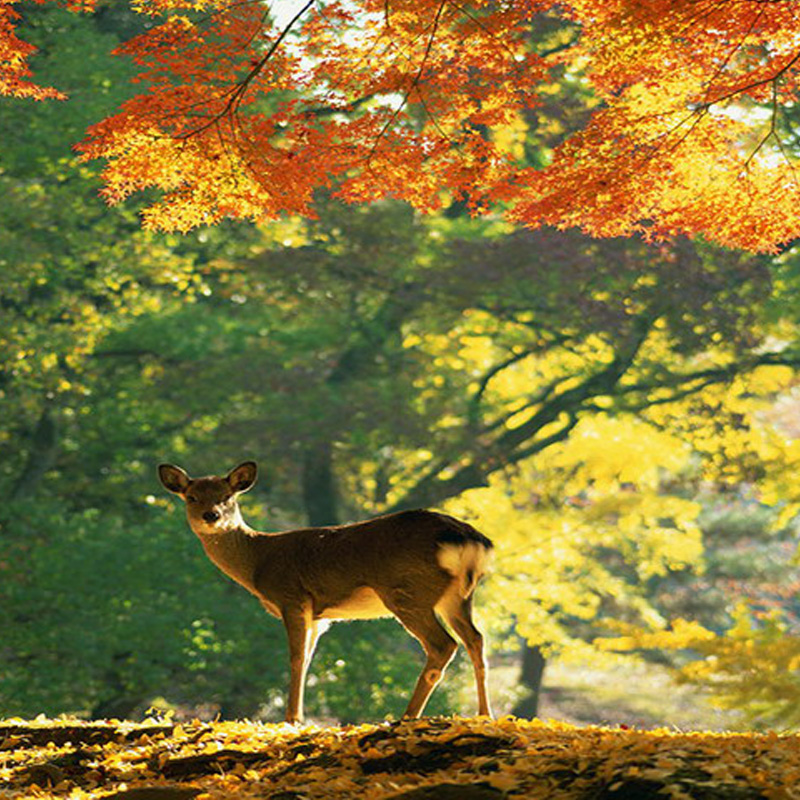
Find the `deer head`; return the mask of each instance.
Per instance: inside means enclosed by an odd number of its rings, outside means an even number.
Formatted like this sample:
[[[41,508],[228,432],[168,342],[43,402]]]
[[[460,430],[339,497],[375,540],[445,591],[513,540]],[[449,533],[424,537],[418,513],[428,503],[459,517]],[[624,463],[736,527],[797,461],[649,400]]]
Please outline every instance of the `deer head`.
[[[186,505],[187,517],[192,530],[196,533],[202,535],[225,533],[241,527],[243,522],[237,499],[238,495],[249,490],[255,483],[257,475],[257,464],[252,461],[246,461],[235,468],[223,478],[213,477],[205,477],[193,479],[180,467],[169,464],[161,464],[158,469],[160,479],[165,488],[181,497]]]

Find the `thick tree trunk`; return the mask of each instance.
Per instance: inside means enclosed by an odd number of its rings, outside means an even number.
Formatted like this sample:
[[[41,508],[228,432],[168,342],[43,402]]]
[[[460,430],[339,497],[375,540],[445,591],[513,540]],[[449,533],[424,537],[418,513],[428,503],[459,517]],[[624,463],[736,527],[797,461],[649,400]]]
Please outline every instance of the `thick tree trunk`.
[[[90,712],[90,718],[94,720],[121,719],[122,720],[128,718],[137,707],[143,703],[144,698],[141,696],[133,696],[121,695],[100,701]]]
[[[330,441],[311,445],[306,451],[303,462],[302,481],[303,499],[309,526],[319,526],[337,524],[339,520],[339,497],[333,468],[332,447]]]
[[[515,716],[532,719],[538,716],[546,661],[539,647],[525,644],[523,651],[520,678],[520,683],[529,692],[518,703],[512,711]]]
[[[58,433],[56,423],[51,413],[50,408],[46,405],[42,411],[36,426],[31,432],[27,458],[22,470],[11,490],[11,500],[23,499],[31,496],[44,475],[53,465],[58,449]]]
[[[377,359],[392,340],[399,340],[402,324],[409,312],[425,299],[425,287],[423,283],[408,282],[397,285],[387,295],[383,304],[370,319],[362,319],[354,329],[358,334],[354,339],[340,354],[326,381],[331,390],[340,393],[374,371],[381,362]],[[329,440],[310,445],[305,452],[303,467],[303,498],[309,525],[320,526],[339,523],[340,507],[340,498],[333,468],[332,442],[334,437],[329,430]]]
[[[113,654],[103,676],[104,680],[104,696],[98,700],[90,713],[91,719],[126,719],[145,699],[145,692],[134,690],[127,686],[123,673],[125,665],[132,656],[131,652],[126,651]]]

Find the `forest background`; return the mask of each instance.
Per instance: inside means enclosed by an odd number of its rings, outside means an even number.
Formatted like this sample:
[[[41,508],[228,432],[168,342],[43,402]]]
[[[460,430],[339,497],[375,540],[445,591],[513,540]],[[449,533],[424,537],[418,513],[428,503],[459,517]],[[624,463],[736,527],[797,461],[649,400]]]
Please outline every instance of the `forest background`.
[[[133,63],[109,52],[146,29],[146,19],[121,3],[101,2],[86,15],[32,2],[19,5],[37,77],[69,94],[70,102],[0,99],[0,403],[0,715],[76,713],[88,717],[137,716],[153,705],[196,713],[280,718],[287,663],[282,627],[209,565],[175,504],[157,488],[154,464],[172,460],[197,475],[225,471],[247,457],[259,461],[263,478],[246,501],[245,517],[261,529],[342,522],[401,508],[435,506],[469,519],[497,543],[497,559],[477,603],[503,675],[501,709],[535,714],[545,662],[586,664],[595,685],[620,679],[620,693],[599,721],[615,721],[637,663],[668,674],[742,714],[738,725],[792,727],[800,722],[796,536],[798,443],[797,383],[800,261],[789,237],[759,254],[698,237],[633,235],[596,239],[573,228],[523,229],[499,214],[474,215],[469,198],[452,195],[426,214],[395,198],[350,206],[320,186],[313,193],[313,214],[285,214],[257,223],[227,219],[178,234],[140,225],[157,192],[109,209],[98,197],[100,167],[77,158],[71,146],[135,92]],[[335,625],[315,657],[308,700],[312,717],[350,721],[401,713],[420,655],[394,622]],[[598,105],[596,90],[573,69],[556,67],[538,105],[479,133],[538,169]],[[543,13],[526,34],[532,52],[557,53],[575,35],[574,22]],[[462,709],[457,680],[434,696],[431,712]]]

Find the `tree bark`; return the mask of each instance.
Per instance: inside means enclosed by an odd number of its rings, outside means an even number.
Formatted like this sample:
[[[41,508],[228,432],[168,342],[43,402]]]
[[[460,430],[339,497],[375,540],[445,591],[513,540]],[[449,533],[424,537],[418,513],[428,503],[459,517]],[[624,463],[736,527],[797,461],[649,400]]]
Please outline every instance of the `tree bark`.
[[[382,306],[371,319],[363,322],[357,329],[359,334],[340,354],[336,364],[326,379],[327,385],[339,391],[369,374],[376,367],[376,358],[390,339],[399,335],[404,320],[412,308],[419,303],[424,295],[421,284],[411,283],[402,283],[388,294]],[[304,506],[309,524],[315,526],[338,524],[340,520],[340,498],[333,466],[333,442],[335,433],[328,431],[328,439],[313,443],[305,451],[302,472],[302,485]]]
[[[58,433],[56,423],[51,413],[49,405],[45,405],[41,413],[38,421],[30,436],[30,444],[26,461],[22,470],[11,490],[10,499],[17,500],[29,497],[33,494],[39,482],[54,463],[58,448]]]
[[[126,663],[131,657],[131,652],[120,652],[112,655],[108,666],[104,673],[104,683],[105,695],[97,701],[90,713],[91,719],[126,719],[145,698],[143,692],[134,690],[127,686],[122,671]]]
[[[121,695],[109,698],[99,702],[90,712],[90,718],[94,720],[120,719],[120,720],[128,718],[137,707],[144,701],[144,697],[140,696],[132,696],[121,694]]]
[[[327,441],[310,445],[304,455],[302,474],[302,488],[304,505],[309,525],[317,527],[339,523],[339,495],[334,473],[331,442]]]
[[[520,684],[529,692],[516,705],[512,713],[518,717],[532,719],[538,717],[540,704],[544,673],[546,665],[546,660],[538,646],[531,646],[526,643],[523,650],[520,677]]]

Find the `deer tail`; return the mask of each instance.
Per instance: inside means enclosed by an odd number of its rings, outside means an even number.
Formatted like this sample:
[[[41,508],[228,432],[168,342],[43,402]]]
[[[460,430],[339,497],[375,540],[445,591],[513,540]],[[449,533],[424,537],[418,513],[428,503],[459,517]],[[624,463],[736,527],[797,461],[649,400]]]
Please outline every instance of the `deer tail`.
[[[448,517],[448,521],[453,523],[437,537],[438,548],[437,557],[440,567],[458,579],[459,594],[464,598],[470,597],[488,567],[493,548],[492,541],[468,524]]]

